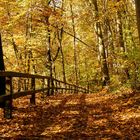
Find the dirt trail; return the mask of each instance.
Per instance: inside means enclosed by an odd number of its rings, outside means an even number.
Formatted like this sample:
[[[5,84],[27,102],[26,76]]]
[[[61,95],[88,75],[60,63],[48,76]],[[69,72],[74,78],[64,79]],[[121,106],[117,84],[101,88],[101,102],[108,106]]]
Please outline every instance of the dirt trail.
[[[110,93],[106,93],[100,92],[101,93],[88,94],[84,94],[66,95],[62,94],[41,99],[41,95],[38,94],[37,99],[37,103],[34,107],[29,105],[29,97],[30,96],[14,100],[14,104],[13,119],[7,120],[2,117],[2,110],[0,110],[0,137],[10,139],[27,139],[31,140],[38,139],[44,140],[48,139],[57,140],[64,140],[62,139],[71,140],[116,140],[120,139],[129,140],[140,140],[140,94],[131,92],[114,94]]]

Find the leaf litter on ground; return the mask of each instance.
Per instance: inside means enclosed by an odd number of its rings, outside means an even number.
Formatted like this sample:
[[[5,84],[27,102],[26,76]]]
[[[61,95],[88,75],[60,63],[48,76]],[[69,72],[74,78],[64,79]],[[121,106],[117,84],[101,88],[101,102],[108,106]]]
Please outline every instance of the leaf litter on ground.
[[[30,105],[30,96],[28,96],[16,99],[13,102],[13,119],[4,119],[2,109],[0,109],[0,138],[23,139],[57,139],[71,139],[75,140],[98,139],[112,140],[117,139],[130,139],[136,140],[140,138],[140,94],[131,90],[125,90],[120,92],[112,93],[107,92],[109,91],[102,90],[101,92],[89,94],[59,94],[42,98],[42,94],[38,92],[36,99],[36,105]]]

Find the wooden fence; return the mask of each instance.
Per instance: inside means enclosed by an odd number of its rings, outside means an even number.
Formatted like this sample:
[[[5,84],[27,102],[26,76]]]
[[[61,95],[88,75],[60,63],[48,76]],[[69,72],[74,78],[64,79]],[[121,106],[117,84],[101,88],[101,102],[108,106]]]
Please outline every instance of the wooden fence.
[[[30,102],[31,104],[35,104],[35,97],[36,93],[43,93],[43,95],[47,95],[48,96],[60,93],[88,93],[89,91],[88,89],[71,84],[46,76],[36,75],[24,73],[14,72],[10,72],[6,71],[8,72],[0,72],[0,77],[5,77],[6,85],[6,89],[4,93],[0,93],[0,108],[1,106],[4,110],[4,117],[8,119],[12,118],[12,100],[23,96],[31,95]]]

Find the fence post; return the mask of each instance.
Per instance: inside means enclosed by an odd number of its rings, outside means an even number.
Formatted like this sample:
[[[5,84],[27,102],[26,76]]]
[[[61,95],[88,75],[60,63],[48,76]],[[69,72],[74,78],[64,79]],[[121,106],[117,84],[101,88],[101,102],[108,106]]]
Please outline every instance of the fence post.
[[[56,80],[55,83],[55,91],[57,95],[58,89],[57,90],[58,86],[57,87],[58,84]]]
[[[63,87],[64,88],[62,84],[62,87],[61,86],[62,90],[61,88],[61,93],[62,95],[64,90]]]
[[[42,90],[43,88],[44,90],[45,81],[44,77],[42,80]],[[43,89],[41,99],[42,97],[44,100],[45,94],[45,93]]]
[[[73,95],[75,92],[75,88],[76,87],[72,86],[72,91]]]
[[[73,93],[71,84],[70,87],[70,94]]]
[[[77,93],[79,93],[79,87],[77,87]]]
[[[71,87],[71,95],[73,92],[73,88],[71,84],[70,89]]]
[[[33,92],[31,96],[30,101],[31,104],[35,105],[35,92],[34,92]],[[33,91],[35,91],[35,78],[32,78],[31,81],[31,88]]]
[[[74,93],[76,93],[76,86],[74,84]]]
[[[18,92],[22,91],[21,90],[21,78],[19,76],[18,83]]]
[[[48,87],[47,96],[51,95],[50,94],[50,79],[49,77],[47,81]]]
[[[51,77],[51,95],[54,95],[54,81]]]
[[[9,95],[9,99],[5,101],[4,112],[4,118],[9,119],[13,118],[12,117],[12,91],[13,93],[12,84],[12,77],[6,77],[6,94]]]
[[[63,94],[63,86],[61,82],[60,83],[60,93]]]
[[[67,91],[67,84],[65,82],[65,87],[64,92],[66,95]]]
[[[71,92],[71,86],[69,84],[69,95]]]
[[[23,87],[24,85],[24,90],[27,90],[27,82],[25,78],[24,80],[24,84]]]

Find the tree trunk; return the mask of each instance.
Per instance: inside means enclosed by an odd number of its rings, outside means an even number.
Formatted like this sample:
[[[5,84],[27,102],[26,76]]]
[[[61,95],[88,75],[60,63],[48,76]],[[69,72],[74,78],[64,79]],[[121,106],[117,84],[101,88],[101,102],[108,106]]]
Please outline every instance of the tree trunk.
[[[4,60],[3,59],[3,55],[2,44],[1,33],[0,35],[0,71],[5,71]],[[1,95],[5,94],[6,86],[5,77],[0,77],[0,95]]]
[[[60,31],[58,31],[58,37],[60,49],[61,55],[62,69],[63,76],[63,80],[66,84],[66,78],[65,67],[65,63],[63,50],[62,41],[63,33],[63,29],[62,27]]]
[[[50,47],[51,43],[50,31],[48,28],[48,40],[47,44],[48,42],[47,51],[48,51],[47,54],[49,65],[49,69],[50,83],[49,84],[51,85],[52,89],[51,89],[49,94],[53,95],[53,79],[52,81],[53,75],[53,63],[51,53],[51,45]]]
[[[106,50],[104,41],[103,36],[101,25],[101,24],[100,22],[96,22],[96,24],[95,28],[98,41],[98,44],[100,56],[101,65],[102,79],[102,86],[106,86],[109,82],[110,78],[109,76],[109,72],[106,58]],[[99,10],[98,9],[97,0],[92,0],[92,2],[95,8],[95,17],[98,18],[98,14]]]
[[[140,39],[140,0],[135,0],[136,10],[137,24],[139,36],[139,41]]]
[[[127,54],[126,56],[127,51],[124,40],[123,33],[124,35],[123,29],[123,25],[121,12],[119,10],[118,13],[118,19],[119,23],[118,27],[119,29],[119,43],[121,51],[125,54],[124,55],[122,58],[123,60],[127,60],[128,59]],[[125,74],[127,79],[126,80],[130,79],[130,76],[128,67],[124,66],[123,70]],[[124,78],[122,79],[126,82],[124,79]]]
[[[53,61],[51,53],[51,32],[49,28],[50,23],[49,22],[49,16],[47,16],[46,19],[46,24],[47,28],[46,26],[47,31],[46,29],[47,33],[47,38],[46,36],[47,40],[46,42],[47,46],[47,56],[49,68],[49,74],[50,80],[48,80],[48,87],[51,87],[51,89],[48,89],[48,95],[53,95],[54,91],[53,86],[54,88],[53,77]]]
[[[77,54],[76,40],[76,36],[75,25],[74,16],[72,4],[70,4],[71,11],[72,19],[72,24],[73,30],[74,38],[73,42],[74,40],[74,61],[75,71],[75,75],[76,85],[80,84],[79,83],[78,76],[78,67]]]

